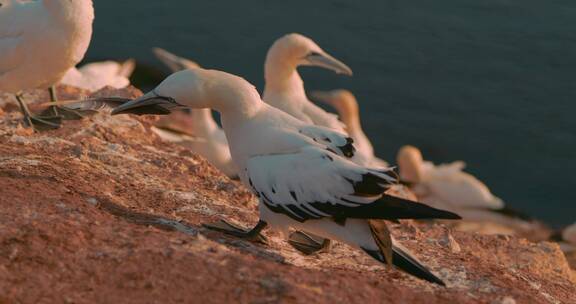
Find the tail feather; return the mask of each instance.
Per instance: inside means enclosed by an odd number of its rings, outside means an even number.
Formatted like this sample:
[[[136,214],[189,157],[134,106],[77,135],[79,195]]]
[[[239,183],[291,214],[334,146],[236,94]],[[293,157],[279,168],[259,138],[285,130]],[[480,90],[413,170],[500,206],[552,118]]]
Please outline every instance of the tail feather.
[[[346,218],[378,219],[393,220],[402,219],[462,219],[459,215],[451,212],[434,208],[424,204],[415,202],[397,197],[385,194],[378,200],[372,203],[346,210]]]
[[[393,254],[392,245],[393,247],[392,238],[390,232],[386,224],[383,220],[367,220],[374,240],[380,250],[381,255],[383,256],[385,261],[387,265],[392,265],[393,261]]]
[[[393,246],[393,264],[398,268],[405,272],[422,279],[443,286],[447,285],[439,278],[432,273],[427,268],[401,248],[397,246]]]
[[[411,275],[426,281],[437,284],[443,286],[447,286],[441,279],[436,276],[431,272],[423,265],[401,248],[395,245],[394,245],[392,249],[393,253],[393,265],[397,268]],[[386,264],[386,261],[380,251],[376,250],[371,250],[362,248],[366,253],[375,259],[382,263]]]

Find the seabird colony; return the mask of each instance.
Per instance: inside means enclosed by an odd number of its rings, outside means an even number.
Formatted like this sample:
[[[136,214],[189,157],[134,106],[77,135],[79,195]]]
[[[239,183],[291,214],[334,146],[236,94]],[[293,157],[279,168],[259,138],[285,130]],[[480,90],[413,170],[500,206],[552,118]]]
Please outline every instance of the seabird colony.
[[[398,157],[402,182],[411,188],[427,205],[389,195],[387,191],[398,184],[397,176],[384,161],[375,157],[373,147],[361,127],[357,101],[351,93],[344,90],[312,94],[316,99],[330,104],[338,111],[340,118],[313,104],[306,95],[304,84],[297,70],[298,66],[318,66],[346,75],[353,75],[350,68],[320,48],[314,41],[300,34],[289,34],[278,39],[269,50],[265,63],[265,87],[262,99],[252,84],[239,77],[222,72],[202,69],[195,63],[160,49],[155,50],[156,55],[175,72],[150,93],[131,101],[114,98],[106,100],[118,106],[112,114],[165,114],[191,107],[190,149],[202,155],[229,176],[236,176],[259,197],[260,221],[248,232],[225,221],[207,227],[241,238],[262,239],[261,231],[268,226],[280,230],[287,238],[289,229],[301,230],[289,240],[316,250],[317,241],[313,236],[345,243],[364,252],[380,262],[391,265],[422,279],[443,285],[442,281],[390,236],[385,220],[396,221],[400,219],[459,219],[458,211],[470,219],[478,210],[529,220],[513,213],[479,181],[463,171],[463,163],[436,166],[423,160],[419,150],[413,147],[403,147]],[[0,91],[15,94],[27,125],[37,130],[59,128],[62,118],[80,115],[72,109],[53,106],[44,116],[33,116],[23,99],[22,91],[35,88],[50,89],[51,101],[57,101],[54,85],[64,78],[63,82],[93,91],[105,86],[126,87],[135,62],[103,62],[76,69],[75,65],[82,60],[91,40],[94,12],[91,0],[46,0],[32,1],[0,0]],[[574,243],[575,228],[569,227],[561,233],[563,241]],[[221,113],[223,129],[215,123],[210,108]],[[90,107],[99,103],[93,100],[84,105]]]

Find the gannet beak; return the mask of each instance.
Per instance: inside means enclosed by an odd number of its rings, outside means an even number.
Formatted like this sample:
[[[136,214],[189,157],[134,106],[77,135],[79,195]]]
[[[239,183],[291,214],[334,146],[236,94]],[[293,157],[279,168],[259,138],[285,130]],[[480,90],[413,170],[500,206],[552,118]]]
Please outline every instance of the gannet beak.
[[[147,114],[160,115],[165,115],[170,114],[173,110],[187,108],[182,105],[177,103],[173,98],[169,97],[159,96],[155,92],[151,92],[137,99],[130,101],[119,106],[114,109],[111,114],[113,115],[122,114],[130,114],[143,115]]]
[[[307,56],[306,55],[305,61],[307,65],[314,66],[322,67],[327,69],[332,70],[338,74],[344,74],[342,75],[352,76],[353,73],[350,67],[330,55],[326,53],[320,53],[314,52]]]

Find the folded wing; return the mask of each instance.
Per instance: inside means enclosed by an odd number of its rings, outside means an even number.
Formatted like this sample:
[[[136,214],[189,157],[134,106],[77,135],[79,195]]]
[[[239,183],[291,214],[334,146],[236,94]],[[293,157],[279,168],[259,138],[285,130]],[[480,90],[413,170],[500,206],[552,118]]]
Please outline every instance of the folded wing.
[[[338,222],[351,218],[376,219],[436,218],[455,219],[460,218],[452,213],[432,208],[426,205],[383,194],[393,185],[397,183],[394,172],[372,170],[357,165],[335,154],[315,146],[311,146],[291,153],[256,156],[248,160],[247,171],[249,181],[253,189],[265,205],[275,212],[282,213],[299,222],[315,219],[330,218]]]

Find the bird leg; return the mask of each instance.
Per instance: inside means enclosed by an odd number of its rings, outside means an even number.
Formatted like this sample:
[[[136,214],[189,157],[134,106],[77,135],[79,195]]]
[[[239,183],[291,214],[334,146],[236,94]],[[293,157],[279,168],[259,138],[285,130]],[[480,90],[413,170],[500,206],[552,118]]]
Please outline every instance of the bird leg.
[[[212,224],[203,224],[204,227],[208,229],[217,231],[240,238],[266,244],[267,242],[266,238],[260,233],[268,224],[264,221],[260,220],[255,227],[249,230],[246,230],[236,226],[224,220],[220,220],[219,222]]]
[[[311,234],[299,231],[294,231],[290,236],[288,242],[296,249],[306,255],[310,255],[316,253],[329,250],[330,246],[330,239],[324,239],[318,236]]]
[[[24,116],[24,121],[27,127],[32,127],[36,131],[42,131],[54,129],[58,129],[61,124],[61,118],[57,116],[55,117],[40,117],[42,116],[37,117],[33,116],[30,111],[23,99],[21,94],[19,93],[15,96],[17,101]]]
[[[64,108],[60,107],[53,105],[55,106],[50,106],[48,110],[42,113],[49,116],[56,117],[60,116],[65,120],[80,120],[85,116],[80,113],[74,110]],[[49,90],[51,102],[58,103],[58,99],[57,92],[55,86],[50,86]]]

